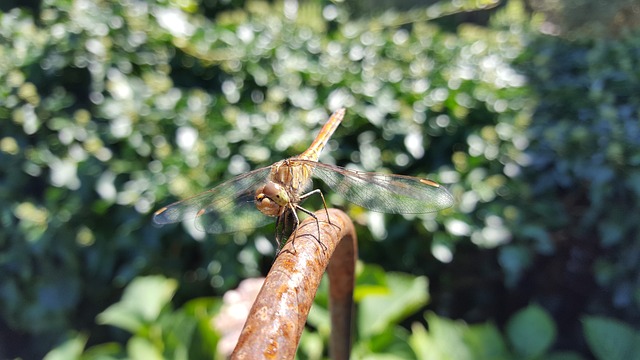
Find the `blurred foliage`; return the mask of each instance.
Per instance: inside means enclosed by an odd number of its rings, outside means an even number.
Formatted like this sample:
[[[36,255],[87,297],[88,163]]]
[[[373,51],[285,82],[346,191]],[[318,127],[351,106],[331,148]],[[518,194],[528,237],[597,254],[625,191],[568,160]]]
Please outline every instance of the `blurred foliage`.
[[[199,359],[210,359],[215,357],[218,336],[211,326],[211,318],[218,310],[220,301],[213,298],[200,298],[191,300],[178,309],[172,309],[171,302],[178,284],[175,280],[169,279],[159,276],[138,277],[125,288],[122,298],[98,315],[97,322],[101,324],[107,324],[126,331],[132,334],[125,346],[113,342],[95,345],[85,349],[87,342],[87,336],[83,334],[76,335],[54,349],[45,356],[44,360],[93,359],[174,359],[178,360]]]
[[[420,308],[411,294],[418,291],[419,302],[426,301],[427,283],[424,278],[400,273],[386,273],[376,266],[360,264],[356,290],[363,295],[358,304],[356,328],[357,340],[350,356],[355,359],[400,359],[437,360],[532,359],[577,360],[584,359],[579,353],[568,351],[550,351],[558,336],[555,323],[548,312],[536,304],[520,309],[509,318],[504,333],[492,322],[469,325],[462,321],[453,321],[429,312],[423,313],[428,330],[419,322],[412,322],[410,332],[399,323]],[[219,302],[210,298],[194,299],[177,309],[172,309],[170,302],[177,281],[157,276],[139,277],[128,285],[121,300],[99,314],[98,321],[127,331],[132,334],[125,347],[115,343],[98,344],[87,348],[87,336],[83,334],[74,336],[48,353],[44,360],[73,359],[93,360],[104,359],[210,359],[219,356],[216,347],[219,336],[214,329],[212,317],[219,308]],[[582,331],[591,352],[597,360],[638,359],[640,333],[623,323],[606,317],[583,317]],[[320,359],[328,353],[327,342],[330,335],[329,312],[327,308],[328,284],[324,280],[308,319],[308,323],[315,331],[305,328],[296,357],[302,359]],[[382,326],[373,326],[368,319],[387,318]],[[388,316],[394,312],[384,310],[404,309],[401,316]],[[375,303],[375,307],[367,306],[365,302]],[[141,291],[149,296],[138,296]]]
[[[508,321],[506,332],[502,334],[497,326],[490,322],[469,325],[461,321],[454,321],[429,313],[424,314],[429,328],[428,332],[420,323],[413,324],[410,343],[415,352],[414,358],[422,360],[433,359],[461,360],[466,359],[529,359],[574,360],[585,359],[575,351],[552,351],[552,346],[559,338],[551,315],[538,305],[531,305],[516,311]],[[638,338],[640,332],[633,330],[624,323],[604,317],[583,317],[582,334],[586,337],[590,355],[599,360],[612,359],[638,359]]]
[[[609,318],[590,316],[583,318],[583,326],[585,335],[590,348],[597,359],[620,359],[640,359],[640,331],[635,330],[623,322]]]
[[[604,2],[596,0],[537,0],[528,1],[528,5],[539,12],[544,13],[547,22],[544,28],[545,32],[557,34],[572,38],[586,38],[617,37],[626,33],[631,30],[638,29],[640,22],[640,4],[635,0],[616,0]]]
[[[532,162],[523,175],[529,184],[529,191],[523,194],[518,219],[513,225],[518,242],[505,248],[531,260],[529,264],[521,263],[527,270],[520,280],[519,289],[529,288],[534,298],[551,310],[564,326],[575,327],[575,320],[584,312],[619,316],[636,325],[640,324],[640,281],[637,275],[640,271],[640,227],[632,214],[640,212],[640,124],[639,120],[640,108],[640,38],[637,34],[614,41],[600,40],[573,42],[554,37],[542,37],[532,42],[518,64],[527,75],[532,89],[539,100],[529,131],[531,143],[526,152]],[[515,267],[518,272],[523,272],[523,267]]]
[[[369,213],[324,191],[332,205],[344,207],[359,225],[360,257],[390,270],[400,270],[430,278],[432,310],[441,316],[477,321],[493,318],[505,323],[532,299],[550,309],[567,348],[579,347],[581,334],[578,319],[585,310],[622,316],[638,324],[637,227],[628,214],[637,213],[638,177],[632,166],[638,164],[638,37],[629,36],[610,42],[571,43],[552,38],[534,39],[541,18],[526,14],[521,2],[513,0],[494,14],[486,27],[462,23],[453,33],[425,20],[469,8],[473,1],[437,4],[414,16],[392,11],[370,19],[354,19],[340,3],[251,1],[246,4],[168,0],[107,2],[43,0],[36,12],[14,7],[0,14],[0,200],[0,334],[0,356],[39,357],[78,329],[82,335],[65,344],[72,350],[113,341],[125,344],[131,336],[113,327],[95,326],[95,315],[119,299],[125,286],[139,276],[159,273],[180,282],[172,301],[177,309],[191,299],[230,289],[242,278],[260,275],[271,263],[273,226],[251,232],[212,236],[196,231],[191,223],[163,228],[152,227],[149,213],[163,205],[207,189],[227,178],[304,151],[331,109],[347,106],[347,116],[320,160],[366,170],[430,177],[448,186],[459,201],[455,209],[436,214],[403,217]],[[424,304],[425,293],[372,319],[383,329]],[[400,276],[397,285],[410,293],[414,282]],[[148,349],[149,338],[127,343],[137,349]],[[398,339],[410,337],[406,330],[383,335]],[[480,1],[477,8],[495,6],[494,1]],[[547,340],[542,339],[536,351],[547,350]]]

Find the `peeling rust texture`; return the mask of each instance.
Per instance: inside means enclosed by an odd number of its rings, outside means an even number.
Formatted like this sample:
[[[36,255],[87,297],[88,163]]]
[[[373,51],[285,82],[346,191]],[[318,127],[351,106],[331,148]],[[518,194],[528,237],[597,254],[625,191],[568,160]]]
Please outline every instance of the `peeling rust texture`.
[[[352,314],[355,265],[357,250],[357,241],[353,224],[345,213],[336,209],[327,210],[332,223],[328,223],[325,209],[314,212],[319,221],[320,237],[316,220],[310,217],[306,219],[299,225],[295,238],[290,238],[276,259],[251,310],[231,358],[236,359],[293,359],[311,306],[324,271],[328,267],[332,321],[331,354],[333,359],[347,359],[350,351],[350,334]]]

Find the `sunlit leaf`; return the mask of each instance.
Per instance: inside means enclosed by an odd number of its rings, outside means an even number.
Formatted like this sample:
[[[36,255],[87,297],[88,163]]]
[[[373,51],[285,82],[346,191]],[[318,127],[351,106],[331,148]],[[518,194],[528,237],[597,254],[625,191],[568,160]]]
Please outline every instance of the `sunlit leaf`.
[[[102,324],[107,324],[119,327],[135,333],[145,325],[156,319],[159,315],[163,307],[168,304],[174,294],[177,287],[177,283],[174,279],[169,279],[159,276],[151,276],[147,277],[136,278],[125,290],[121,300],[108,308],[98,315],[97,321]]]
[[[137,337],[133,337],[127,344],[127,352],[130,359],[135,360],[164,360],[162,354],[152,343],[145,339]]]
[[[57,360],[78,359],[83,352],[85,346],[87,341],[88,337],[84,335],[78,335],[66,341],[49,352],[47,354],[44,358],[44,360]]]
[[[418,309],[426,304],[428,300],[428,280],[424,277],[416,277],[409,275],[397,273],[387,273],[387,294],[372,294],[362,299],[358,306],[358,328],[363,337],[368,337],[379,333],[389,326],[398,322],[414,312]]]

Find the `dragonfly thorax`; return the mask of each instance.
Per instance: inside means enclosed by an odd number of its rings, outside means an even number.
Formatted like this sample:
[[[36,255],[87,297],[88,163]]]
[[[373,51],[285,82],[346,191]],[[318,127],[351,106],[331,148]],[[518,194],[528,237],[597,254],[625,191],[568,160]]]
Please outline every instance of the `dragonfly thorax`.
[[[268,216],[280,216],[286,207],[286,205],[290,203],[290,199],[284,187],[274,182],[270,181],[264,186],[257,189],[255,198],[256,202],[256,207],[264,214]]]

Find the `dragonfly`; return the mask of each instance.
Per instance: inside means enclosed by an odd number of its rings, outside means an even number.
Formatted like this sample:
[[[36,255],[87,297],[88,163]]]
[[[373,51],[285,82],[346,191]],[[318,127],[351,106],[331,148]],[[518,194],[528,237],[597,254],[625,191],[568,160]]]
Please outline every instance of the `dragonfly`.
[[[447,189],[434,181],[410,176],[359,171],[318,162],[320,154],[344,117],[346,109],[342,108],[334,112],[309,147],[300,155],[276,162],[270,166],[244,173],[207,191],[164,207],[155,212],[153,222],[161,225],[195,219],[197,228],[209,233],[220,234],[252,229],[269,224],[276,218],[276,243],[279,251],[288,219],[293,218],[291,229],[294,235],[300,222],[296,211],[305,213],[315,218],[319,229],[318,218],[299,204],[312,195],[320,195],[329,219],[324,194],[318,189],[312,189],[312,178],[320,179],[335,192],[350,202],[376,212],[404,214],[418,214],[438,211],[453,206],[453,197]]]

